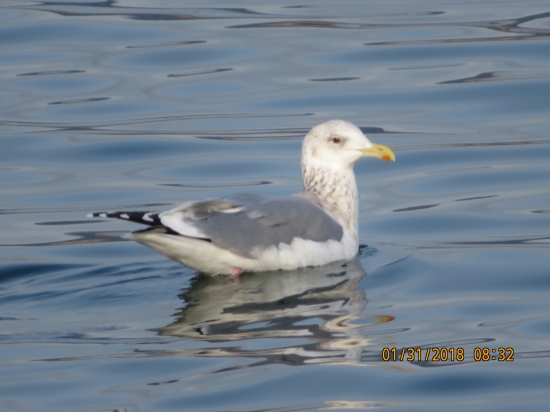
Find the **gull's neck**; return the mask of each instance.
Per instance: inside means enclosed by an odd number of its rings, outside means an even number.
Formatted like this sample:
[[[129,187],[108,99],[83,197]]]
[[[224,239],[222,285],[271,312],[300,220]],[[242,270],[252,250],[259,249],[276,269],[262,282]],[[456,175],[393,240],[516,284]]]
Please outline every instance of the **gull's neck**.
[[[330,167],[308,164],[302,164],[302,169],[304,184],[304,188],[302,195],[306,196],[325,210],[336,220],[343,226],[344,230],[350,234],[356,241],[358,237],[358,192],[354,173],[351,167],[339,168],[341,167]]]

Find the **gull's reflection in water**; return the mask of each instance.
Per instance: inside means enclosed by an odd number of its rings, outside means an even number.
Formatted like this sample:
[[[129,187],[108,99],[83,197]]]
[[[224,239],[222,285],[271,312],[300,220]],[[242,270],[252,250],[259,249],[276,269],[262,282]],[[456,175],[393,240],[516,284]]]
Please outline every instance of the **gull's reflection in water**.
[[[182,337],[211,342],[225,342],[223,346],[211,347],[184,351],[186,355],[203,356],[240,356],[264,359],[260,363],[287,363],[296,365],[308,363],[360,363],[362,350],[369,345],[369,340],[361,334],[361,328],[367,326],[361,315],[367,304],[365,291],[357,289],[358,284],[366,274],[359,261],[356,259],[347,263],[340,262],[320,267],[286,271],[245,274],[237,283],[226,276],[211,277],[207,276],[197,277],[191,287],[180,296],[188,305],[179,313],[177,321],[156,331],[161,335]],[[377,324],[384,320],[377,318],[369,322]],[[240,341],[238,346],[226,346],[235,341]]]

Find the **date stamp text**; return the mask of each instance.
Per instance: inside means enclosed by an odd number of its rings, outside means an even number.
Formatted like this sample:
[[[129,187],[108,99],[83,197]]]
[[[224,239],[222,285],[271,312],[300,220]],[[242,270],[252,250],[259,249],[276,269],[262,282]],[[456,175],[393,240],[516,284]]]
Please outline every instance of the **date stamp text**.
[[[434,348],[408,347],[399,348],[391,347],[384,347],[381,354],[383,362],[395,362],[400,361],[417,362],[421,361],[430,362],[462,362],[473,358],[474,362],[487,362],[491,361],[506,362],[514,362],[514,349],[510,347],[505,348],[501,347],[497,348],[477,347],[473,349],[473,353],[469,354],[461,347],[432,347]]]

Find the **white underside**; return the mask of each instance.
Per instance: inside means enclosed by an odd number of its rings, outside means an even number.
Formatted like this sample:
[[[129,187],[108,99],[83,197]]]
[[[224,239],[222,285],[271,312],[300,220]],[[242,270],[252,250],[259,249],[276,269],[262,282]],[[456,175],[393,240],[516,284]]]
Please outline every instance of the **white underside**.
[[[289,270],[307,266],[317,266],[340,260],[350,260],[358,253],[358,241],[345,232],[342,241],[330,240],[326,242],[318,242],[296,238],[289,244],[281,244],[263,249],[258,248],[251,251],[253,258],[248,258],[234,254],[228,250],[217,247],[210,242],[194,238],[160,233],[153,231],[149,232],[138,232],[131,234],[130,238],[154,250],[199,272],[210,274],[230,274],[234,268],[240,268],[246,271],[252,271]]]

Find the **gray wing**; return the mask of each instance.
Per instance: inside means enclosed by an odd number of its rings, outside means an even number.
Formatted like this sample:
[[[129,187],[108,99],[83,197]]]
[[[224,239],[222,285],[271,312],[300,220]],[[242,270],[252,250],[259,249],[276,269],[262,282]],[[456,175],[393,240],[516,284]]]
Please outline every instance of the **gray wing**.
[[[272,246],[277,246],[281,243],[290,244],[294,238],[323,242],[330,240],[341,241],[344,229],[322,209],[305,198],[298,196],[269,200],[253,195],[238,195],[217,200],[189,203],[161,215],[162,224],[183,235],[209,240],[215,245],[245,257],[252,257],[251,250],[255,247],[266,248]]]

